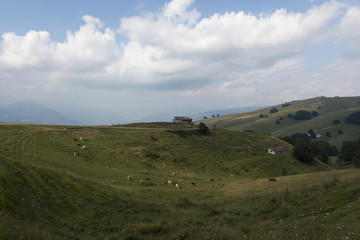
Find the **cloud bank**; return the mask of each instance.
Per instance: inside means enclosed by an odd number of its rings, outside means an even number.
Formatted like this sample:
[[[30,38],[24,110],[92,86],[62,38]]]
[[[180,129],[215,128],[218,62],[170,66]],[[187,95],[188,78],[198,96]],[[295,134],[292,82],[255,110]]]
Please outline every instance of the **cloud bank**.
[[[207,18],[201,18],[201,13],[193,7],[194,0],[173,0],[164,4],[163,8],[160,12],[126,18],[122,18],[118,29],[108,29],[100,19],[87,15],[83,16],[84,23],[75,31],[68,31],[65,42],[56,42],[51,40],[51,34],[46,31],[30,31],[22,36],[12,33],[3,33],[0,48],[0,84],[4,86],[13,85],[48,91],[71,87],[82,87],[91,89],[126,90],[176,91],[183,96],[189,96],[205,94],[231,95],[235,98],[250,96],[265,100],[265,96],[276,99],[282,99],[311,96],[315,93],[326,95],[338,95],[357,94],[360,89],[358,81],[360,61],[360,49],[358,45],[360,41],[360,7],[350,6],[338,1],[331,1],[319,6],[314,6],[305,12],[289,12],[285,9],[279,9],[269,14],[254,14],[242,12],[234,12],[216,13]],[[309,47],[318,45],[330,42],[340,48],[341,56],[311,74],[306,72],[308,62],[304,61],[303,52]]]

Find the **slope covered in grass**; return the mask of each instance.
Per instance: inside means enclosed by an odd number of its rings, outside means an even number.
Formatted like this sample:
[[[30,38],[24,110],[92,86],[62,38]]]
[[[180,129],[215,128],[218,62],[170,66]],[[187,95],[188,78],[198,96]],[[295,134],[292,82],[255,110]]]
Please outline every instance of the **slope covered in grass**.
[[[212,130],[212,135],[203,135],[195,128],[166,127],[166,124],[120,126],[116,127],[71,127],[31,125],[16,125],[2,124],[0,128],[0,228],[1,239],[237,239],[246,237],[250,239],[273,238],[281,239],[308,238],[318,239],[352,237],[360,237],[358,225],[360,192],[359,183],[360,172],[355,169],[338,171],[317,163],[307,165],[292,158],[290,146],[276,138],[263,134],[234,132],[223,130]],[[281,145],[288,147],[288,152],[281,155],[266,154],[267,146]],[[169,180],[180,185],[180,189],[167,184],[162,184],[161,180]],[[278,182],[269,182],[266,178],[275,176]],[[133,180],[126,180],[129,174]],[[79,149],[86,144],[86,149]]]
[[[252,130],[261,133],[270,133],[275,136],[280,137],[289,136],[296,133],[306,133],[309,129],[313,129],[320,137],[316,140],[323,140],[335,145],[341,147],[343,141],[348,140],[354,140],[360,137],[360,127],[356,125],[346,123],[346,117],[355,112],[360,111],[360,97],[335,97],[333,98],[321,97],[281,104],[274,106],[246,113],[235,114],[208,119],[202,121],[209,126],[215,126],[218,128],[223,128],[237,131]],[[296,120],[287,116],[290,114],[295,117],[296,111],[304,110],[312,113],[314,110],[318,115],[309,120]],[[272,108],[276,108],[277,112],[270,114]],[[340,124],[334,124],[333,120],[339,120]],[[330,137],[325,136],[328,131],[330,133]],[[342,134],[337,133],[342,129]],[[264,115],[261,119],[260,115]]]

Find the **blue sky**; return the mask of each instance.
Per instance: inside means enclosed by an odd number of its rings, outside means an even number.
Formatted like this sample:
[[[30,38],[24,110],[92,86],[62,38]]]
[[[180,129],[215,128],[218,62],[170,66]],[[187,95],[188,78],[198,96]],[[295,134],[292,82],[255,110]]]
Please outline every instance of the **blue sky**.
[[[139,0],[125,1],[118,0],[90,1],[0,0],[0,95],[19,99],[30,99],[64,112],[70,108],[105,107],[123,115],[131,121],[139,119],[143,116],[162,112],[181,113],[246,106],[276,104],[295,99],[302,99],[321,95],[328,96],[354,96],[360,92],[359,70],[360,62],[360,1],[350,0],[327,1],[313,0],[290,1],[280,0],[269,1],[265,0],[242,1],[226,0],[177,0],[167,1],[159,0],[143,1]]]

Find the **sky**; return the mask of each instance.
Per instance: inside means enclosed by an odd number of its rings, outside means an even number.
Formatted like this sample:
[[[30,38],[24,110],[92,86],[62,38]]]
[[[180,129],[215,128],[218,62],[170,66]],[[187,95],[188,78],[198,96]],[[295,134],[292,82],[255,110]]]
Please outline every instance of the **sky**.
[[[318,96],[359,96],[360,89],[360,0],[295,0],[258,0],[246,1],[224,0],[147,0],[104,0],[100,1],[82,0],[73,1],[67,0],[0,0],[0,95],[16,99],[35,101],[62,112],[78,109],[105,108],[118,113],[131,121],[162,112],[185,114],[200,111],[250,106],[266,106]]]

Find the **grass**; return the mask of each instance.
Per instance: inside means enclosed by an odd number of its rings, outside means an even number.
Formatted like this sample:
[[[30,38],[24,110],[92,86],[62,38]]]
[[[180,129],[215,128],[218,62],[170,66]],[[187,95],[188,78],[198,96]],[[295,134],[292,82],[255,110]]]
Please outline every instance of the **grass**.
[[[213,130],[210,136],[201,135],[195,127],[167,127],[162,124],[148,125],[71,128],[65,129],[61,126],[29,125],[16,125],[2,124],[0,130],[0,239],[245,239],[352,239],[360,238],[360,169],[337,170],[317,163],[307,165],[298,161],[292,157],[290,145],[268,135],[220,130]],[[280,155],[266,154],[267,146],[284,145],[289,149],[287,153]],[[162,184],[161,180],[169,180],[180,185],[180,190],[168,184]],[[268,182],[268,177],[276,177],[277,182]],[[77,144],[87,145],[83,151]],[[73,151],[79,152],[79,156],[74,156]],[[132,177],[131,181],[126,180],[128,175]]]

